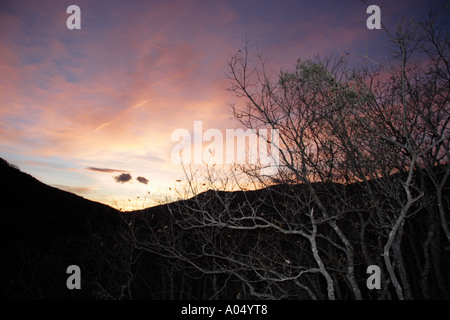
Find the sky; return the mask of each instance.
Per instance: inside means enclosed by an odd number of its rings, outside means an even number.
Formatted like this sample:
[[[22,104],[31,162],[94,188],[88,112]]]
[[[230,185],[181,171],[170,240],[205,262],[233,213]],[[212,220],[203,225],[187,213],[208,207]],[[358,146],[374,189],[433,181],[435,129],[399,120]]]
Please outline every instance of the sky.
[[[230,57],[244,46],[247,38],[253,53],[257,50],[268,59],[270,72],[292,67],[298,58],[304,59],[320,56],[348,54],[350,60],[357,62],[366,51],[375,58],[387,54],[387,37],[383,30],[369,30],[366,26],[368,4],[357,0],[335,1],[272,1],[241,0],[237,1],[103,1],[86,1],[0,0],[0,156],[45,183],[112,206],[124,210],[136,209],[155,204],[155,200],[170,197],[178,180],[183,178],[182,168],[171,161],[171,149],[178,143],[171,140],[171,135],[178,127],[193,131],[194,121],[202,121],[203,129],[214,128],[221,130],[242,127],[231,115],[230,103],[245,103],[229,91],[230,81],[226,76]],[[369,3],[380,6],[382,23],[393,27],[402,17],[423,19],[430,7],[430,1],[402,1],[373,1]],[[66,23],[71,14],[65,11],[72,4],[79,6],[81,13],[81,29],[68,30]]]

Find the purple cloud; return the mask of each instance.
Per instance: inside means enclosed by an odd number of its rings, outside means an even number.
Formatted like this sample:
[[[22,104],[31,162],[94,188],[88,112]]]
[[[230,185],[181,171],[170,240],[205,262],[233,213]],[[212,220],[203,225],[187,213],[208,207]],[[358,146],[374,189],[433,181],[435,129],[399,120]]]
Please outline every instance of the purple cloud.
[[[131,180],[132,178],[132,176],[128,173],[123,173],[118,176],[115,176],[114,178],[116,182],[121,183],[125,183]]]
[[[136,178],[137,182],[138,180],[139,182],[144,184],[148,184],[149,180],[144,177],[140,176]]]
[[[103,172],[107,173],[122,172],[126,172],[128,171],[114,169],[106,168],[87,167],[86,169],[92,171]]]

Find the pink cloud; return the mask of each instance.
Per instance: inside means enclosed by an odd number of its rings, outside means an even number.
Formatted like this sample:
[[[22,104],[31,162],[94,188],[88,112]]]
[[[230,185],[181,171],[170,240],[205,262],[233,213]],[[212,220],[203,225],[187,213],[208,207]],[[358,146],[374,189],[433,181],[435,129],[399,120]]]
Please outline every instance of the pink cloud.
[[[225,76],[229,56],[242,46],[246,34],[272,62],[273,71],[278,71],[280,65],[289,67],[301,56],[306,58],[318,53],[327,53],[360,45],[372,36],[366,30],[354,22],[365,18],[365,13],[334,4],[330,10],[330,2],[320,2],[319,7],[295,2],[228,1],[224,2],[184,1],[135,1],[132,5],[127,2],[76,1],[82,11],[82,30],[70,31],[65,28],[66,8],[71,1],[23,1],[18,5],[12,1],[6,2],[8,10],[0,11],[0,114],[0,151],[6,150],[29,156],[50,157],[55,156],[93,164],[82,166],[112,167],[133,160],[133,165],[142,169],[141,175],[149,176],[146,167],[158,163],[152,170],[172,170],[170,164],[141,158],[149,154],[156,154],[158,158],[170,161],[171,132],[179,127],[192,130],[193,120],[202,120],[206,129],[236,127],[227,104],[238,100],[227,90],[229,83]],[[110,179],[101,182],[104,190]],[[149,186],[156,179],[150,178]]]

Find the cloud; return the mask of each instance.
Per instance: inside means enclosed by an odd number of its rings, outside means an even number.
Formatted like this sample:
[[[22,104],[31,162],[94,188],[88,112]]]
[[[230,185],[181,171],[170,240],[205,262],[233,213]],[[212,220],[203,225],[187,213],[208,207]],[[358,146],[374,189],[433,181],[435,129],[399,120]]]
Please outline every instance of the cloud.
[[[149,180],[144,177],[140,176],[136,178],[137,182],[138,180],[139,182],[144,184],[148,184]]]
[[[348,48],[351,52],[365,48],[382,48],[377,39],[383,33],[367,30],[365,21],[368,17],[363,4],[349,8],[339,2],[321,1],[306,3],[298,1],[272,2],[238,1],[216,2],[194,1],[136,1],[136,5],[118,1],[106,6],[99,1],[78,0],[82,13],[82,30],[70,31],[66,28],[66,7],[54,4],[52,0],[0,1],[0,39],[0,151],[4,154],[22,155],[33,159],[40,158],[42,163],[23,163],[32,173],[68,186],[76,180],[79,185],[94,184],[99,188],[91,196],[108,200],[110,192],[124,192],[123,188],[111,189],[111,175],[121,184],[120,174],[129,172],[114,167],[129,167],[138,172],[148,172],[154,183],[169,184],[182,173],[180,168],[170,161],[171,134],[177,127],[192,130],[193,120],[202,120],[205,128],[221,129],[243,127],[230,117],[228,104],[243,102],[226,90],[229,86],[227,62],[231,54],[244,45],[246,33],[252,43],[257,42],[261,53],[269,58],[268,69],[278,71],[281,66],[290,67],[299,57],[305,59],[319,53],[323,56]],[[395,2],[393,13],[388,18],[394,22],[399,15],[409,16],[427,6],[425,1],[400,0]],[[103,163],[114,168],[84,167]],[[78,168],[84,170],[67,173],[73,167]],[[106,174],[93,174],[87,170]]]
[[[52,186],[62,190],[77,194],[80,194],[89,193],[93,191],[94,191],[94,189],[89,187],[72,186],[57,184],[53,184]]]
[[[118,176],[115,176],[114,178],[116,182],[121,183],[125,183],[131,180],[132,178],[132,176],[128,173],[123,173]]]
[[[125,172],[125,173],[129,171],[127,171],[114,169],[106,168],[87,167],[86,169],[89,170],[93,171],[109,173],[120,172]]]
[[[54,169],[67,169],[67,166],[63,164],[51,162],[39,161],[30,160],[26,160],[25,162],[24,160],[24,164],[33,166],[37,166],[49,168]]]

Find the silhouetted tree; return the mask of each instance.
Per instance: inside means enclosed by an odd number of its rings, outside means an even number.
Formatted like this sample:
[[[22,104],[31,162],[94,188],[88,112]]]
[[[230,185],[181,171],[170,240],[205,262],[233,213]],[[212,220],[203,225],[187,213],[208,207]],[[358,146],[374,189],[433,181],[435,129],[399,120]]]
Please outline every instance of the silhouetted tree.
[[[392,298],[403,299],[449,297],[448,275],[450,235],[448,226],[449,200],[444,195],[448,192],[450,120],[449,90],[450,85],[448,29],[433,11],[424,23],[402,21],[394,31],[386,30],[392,44],[393,53],[386,64],[379,63],[367,56],[367,63],[358,69],[348,69],[344,58],[298,61],[292,70],[282,70],[275,76],[267,72],[265,59],[259,54],[255,64],[251,62],[248,45],[230,58],[229,65],[230,90],[246,103],[232,106],[234,117],[248,129],[268,128],[279,131],[280,145],[275,145],[265,137],[272,148],[279,148],[280,162],[277,174],[265,174],[260,163],[239,165],[221,181],[209,168],[203,177],[187,174],[187,191],[197,195],[202,185],[211,190],[167,206],[165,215],[157,217],[146,215],[138,216],[129,231],[128,240],[136,249],[166,258],[168,268],[179,273],[169,281],[171,293],[177,287],[181,297],[187,297],[189,286],[202,278],[203,286],[197,286],[201,298],[282,298],[335,299]],[[382,268],[382,289],[373,293],[366,288],[366,268],[374,263]],[[221,192],[231,183],[242,190],[229,193]],[[245,191],[250,184],[264,188],[257,191]],[[244,173],[244,181],[237,179],[237,172]]]

